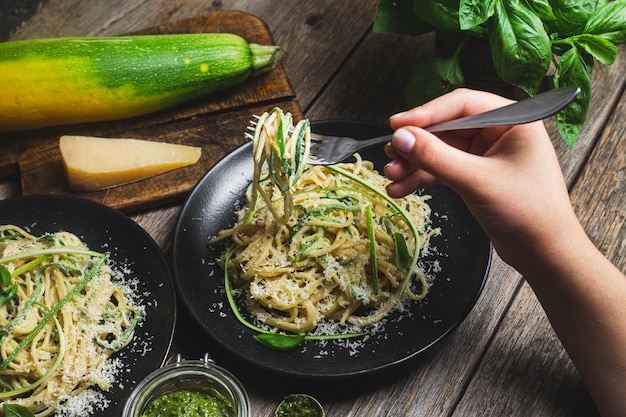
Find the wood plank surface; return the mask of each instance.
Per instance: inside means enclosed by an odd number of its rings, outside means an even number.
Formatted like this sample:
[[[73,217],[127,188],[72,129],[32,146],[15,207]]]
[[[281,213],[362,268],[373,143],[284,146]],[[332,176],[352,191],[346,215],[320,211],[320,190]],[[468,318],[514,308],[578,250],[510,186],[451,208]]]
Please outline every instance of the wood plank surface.
[[[541,307],[529,286],[524,283],[505,315],[493,341],[455,415],[497,415],[526,416],[531,409],[534,415],[565,416],[597,416],[597,411],[572,363],[550,325]],[[618,62],[613,67],[600,67],[593,75],[594,94],[589,119],[581,136],[581,142],[574,151],[557,147],[567,182],[570,186],[573,206],[588,234],[602,252],[622,271],[626,270],[626,182],[626,147],[623,140],[626,102],[623,93],[624,85],[623,74],[626,58],[622,47]],[[582,171],[578,176],[576,170]]]
[[[283,67],[279,66],[273,70],[247,80],[239,86],[174,108],[143,116],[116,121],[56,127],[32,132],[3,133],[0,139],[0,172],[4,161],[5,167],[12,162],[19,164],[22,194],[75,194],[127,212],[143,210],[157,206],[182,201],[204,174],[221,158],[245,142],[245,127],[253,114],[259,114],[277,105],[290,112],[298,119],[303,117],[299,106],[293,99],[294,94]],[[64,134],[77,134],[91,136],[134,138],[196,146],[202,148],[202,156],[196,164],[141,181],[94,192],[74,192],[69,188],[58,147],[58,138]],[[261,20],[249,14],[240,12],[216,12],[133,33],[140,34],[158,34],[220,32],[238,34],[248,41],[266,45],[274,43],[269,30]]]
[[[593,416],[597,413],[577,373],[552,330],[532,291],[519,275],[496,256],[484,291],[474,309],[456,331],[435,349],[397,370],[344,381],[314,381],[281,377],[257,372],[211,344],[190,321],[182,309],[173,350],[195,357],[209,351],[219,364],[229,369],[242,380],[250,395],[253,416],[271,416],[281,397],[290,392],[307,392],[319,398],[330,416],[548,416]],[[86,2],[78,0],[47,0],[38,12],[15,32],[13,39],[53,36],[90,35],[114,35],[170,23],[219,10],[240,10],[255,15],[266,23],[276,43],[286,49],[283,65],[303,114],[310,119],[350,119],[386,123],[388,116],[403,109],[404,80],[417,58],[433,54],[433,36],[409,37],[373,34],[371,29],[377,1],[365,0],[360,2],[259,0],[217,0],[210,2],[195,0],[113,0],[105,2]],[[547,121],[577,213],[595,243],[623,271],[626,267],[624,160],[624,97],[626,57],[622,46],[616,62],[611,68],[597,64],[593,74],[593,93],[591,110],[581,138],[573,150],[568,149],[559,138],[553,121]],[[144,211],[132,217],[153,236],[168,256],[180,204]],[[5,181],[0,184],[0,196],[11,196],[17,193],[15,181]]]
[[[436,403],[443,410],[455,410],[456,401],[467,398],[473,407],[459,409],[454,415],[490,415],[478,412],[492,405],[496,411],[491,415],[509,415],[508,403],[517,401],[522,404],[513,415],[526,415],[528,409],[537,410],[537,415],[554,415],[556,409],[564,415],[594,415],[595,410],[571,362],[553,333],[541,308],[537,309],[537,301],[532,291],[519,292],[522,277],[496,257],[489,279],[481,297],[473,312],[455,334],[463,333],[469,346],[461,355],[469,360],[460,365],[454,362],[459,355],[459,343],[452,342],[443,346],[441,360],[445,363],[455,363],[455,371],[436,369],[424,364],[419,371],[429,380],[440,379],[437,384],[445,393],[414,387],[415,400],[409,404],[402,403],[402,410],[410,410],[417,415],[447,415],[434,413]],[[597,65],[593,77],[594,92],[589,117],[576,148],[570,150],[558,135],[554,121],[550,119],[546,123],[557,151],[567,183],[572,186],[595,146],[599,136],[612,113],[624,87],[623,71],[626,64],[625,48],[621,46],[619,58],[611,68]],[[367,56],[373,49],[364,47],[353,55],[329,86],[326,92],[333,98],[318,106],[325,111],[342,111],[337,102],[347,103],[349,99],[336,96],[334,91],[359,82],[354,81],[355,68],[367,68]],[[391,88],[390,96],[382,95],[380,87],[361,91],[351,90],[349,100],[368,104],[360,110],[375,120],[384,120],[384,111],[390,108],[401,109],[402,104],[397,98],[401,90]],[[502,376],[518,378],[521,385],[525,382],[516,366],[523,362],[534,366],[542,359],[555,364],[551,374],[529,375],[526,382],[533,382],[527,388],[518,391],[507,389],[496,381],[497,371],[502,369]],[[406,38],[399,37],[395,48],[373,39],[379,59],[401,75],[406,66],[387,64],[391,62],[406,62],[407,56],[414,52]],[[535,344],[545,350],[543,359],[532,356],[530,351],[514,343],[520,330],[526,325],[535,333]],[[482,363],[489,367],[482,384],[472,395],[465,395],[462,381],[474,381],[472,365]],[[505,344],[496,357],[489,335],[499,335]],[[608,236],[607,240],[624,245],[624,230]],[[387,81],[394,77],[387,72],[380,78]],[[364,42],[364,46],[369,40],[379,36],[372,33]],[[318,111],[316,103],[306,114]],[[518,320],[511,320],[506,314],[513,314]],[[528,398],[537,398],[532,404],[527,404]],[[460,381],[452,386],[445,380]],[[391,104],[389,96],[396,97],[396,102]],[[391,105],[378,107],[380,101]],[[587,195],[594,195],[594,189],[589,189]],[[616,259],[620,257],[623,252],[613,254]],[[501,328],[502,323],[508,323],[509,327]],[[379,109],[379,113],[373,113],[372,108]],[[400,54],[397,61],[392,54]],[[368,80],[378,79],[373,74]],[[355,106],[350,106],[352,113]],[[573,401],[567,398],[572,395]],[[481,358],[487,352],[488,356]]]

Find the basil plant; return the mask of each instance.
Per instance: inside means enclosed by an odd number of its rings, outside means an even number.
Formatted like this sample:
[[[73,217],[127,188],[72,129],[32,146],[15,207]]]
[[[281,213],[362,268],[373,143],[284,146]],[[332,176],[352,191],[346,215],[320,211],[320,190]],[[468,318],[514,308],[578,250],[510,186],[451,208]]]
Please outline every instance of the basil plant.
[[[548,89],[566,86],[578,86],[582,91],[573,103],[555,116],[559,132],[569,147],[573,147],[587,116],[591,97],[591,74],[596,60],[605,65],[612,65],[617,55],[617,45],[626,42],[626,0],[609,1],[605,0],[379,0],[373,30],[377,33],[393,33],[407,35],[418,35],[437,30],[462,33],[469,37],[483,38],[488,41],[496,73],[506,83],[518,87],[531,96],[537,93],[541,85]],[[464,84],[464,77],[459,64],[459,53],[465,43],[461,42],[453,56],[428,58],[417,63],[407,84],[407,105],[416,106]]]

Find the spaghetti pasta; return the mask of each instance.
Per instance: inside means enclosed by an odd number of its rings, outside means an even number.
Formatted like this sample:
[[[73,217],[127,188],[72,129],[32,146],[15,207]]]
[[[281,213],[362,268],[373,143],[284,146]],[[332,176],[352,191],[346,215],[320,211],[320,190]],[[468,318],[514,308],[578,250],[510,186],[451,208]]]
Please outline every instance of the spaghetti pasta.
[[[124,348],[130,341],[143,309],[133,303],[128,290],[112,280],[112,270],[105,254],[92,251],[76,236],[66,231],[37,237],[14,225],[2,225],[0,229],[0,271],[2,278],[0,294],[0,401],[4,404],[19,404],[28,408],[38,416],[50,415],[70,397],[78,395],[94,386],[104,391],[108,390],[112,381],[107,369],[107,361],[111,354]]]
[[[304,132],[291,126],[291,118],[276,110],[260,118],[253,135],[255,176],[246,194],[246,205],[239,212],[239,219],[233,228],[222,231],[212,242],[230,237],[232,243],[225,254],[229,268],[227,274],[240,291],[245,293],[249,311],[260,323],[296,334],[316,331],[320,323],[331,321],[364,328],[379,322],[406,299],[422,300],[428,292],[429,282],[418,266],[419,252],[438,231],[430,227],[428,197],[414,194],[393,201],[383,190],[388,181],[374,169],[373,164],[355,154],[355,163],[345,163],[334,166],[315,166],[306,164],[308,148],[308,125],[304,126]],[[299,156],[292,152],[299,147],[303,151]],[[298,145],[291,142],[299,140],[306,142]]]

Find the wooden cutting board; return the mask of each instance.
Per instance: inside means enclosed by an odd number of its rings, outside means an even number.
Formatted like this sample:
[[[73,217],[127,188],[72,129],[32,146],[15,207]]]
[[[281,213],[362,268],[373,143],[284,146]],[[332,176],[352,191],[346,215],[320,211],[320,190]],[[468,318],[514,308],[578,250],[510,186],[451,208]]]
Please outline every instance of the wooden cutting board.
[[[252,115],[262,113],[276,106],[292,113],[296,120],[302,118],[302,113],[283,67],[280,63],[274,70],[248,80],[241,85],[230,90],[161,112],[125,120],[56,127],[42,130],[12,133],[0,133],[0,177],[19,172],[22,194],[75,194],[126,212],[133,212],[182,201],[203,175],[219,160],[245,142],[245,128]],[[152,178],[102,191],[81,193],[70,190],[66,179],[58,146],[58,138],[64,134],[78,134],[96,136],[134,138],[170,142],[202,147],[202,156],[197,164],[166,173]],[[258,18],[242,12],[224,11],[209,14],[141,31],[137,34],[220,32],[236,33],[248,41],[263,44],[275,44],[266,25]]]

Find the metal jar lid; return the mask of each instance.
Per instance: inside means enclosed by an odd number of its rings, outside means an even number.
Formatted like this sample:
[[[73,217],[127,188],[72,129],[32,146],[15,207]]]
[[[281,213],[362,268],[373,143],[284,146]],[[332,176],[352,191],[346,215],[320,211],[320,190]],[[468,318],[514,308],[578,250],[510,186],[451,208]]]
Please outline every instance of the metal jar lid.
[[[188,388],[215,388],[232,403],[236,417],[250,417],[250,407],[249,398],[242,384],[227,370],[216,365],[206,353],[202,360],[183,360],[180,355],[176,356],[176,361],[156,370],[150,374],[136,386],[127,401],[121,417],[140,417],[150,402],[159,396],[167,392]]]

